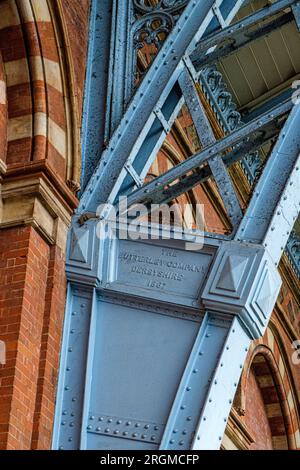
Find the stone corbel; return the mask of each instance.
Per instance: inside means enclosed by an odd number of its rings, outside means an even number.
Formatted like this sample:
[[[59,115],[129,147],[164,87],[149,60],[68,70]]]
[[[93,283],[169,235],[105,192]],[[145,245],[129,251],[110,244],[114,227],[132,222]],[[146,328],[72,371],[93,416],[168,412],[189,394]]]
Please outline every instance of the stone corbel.
[[[4,180],[1,185],[0,222],[1,229],[22,225],[31,225],[39,232],[41,236],[47,240],[50,245],[57,244],[64,252],[66,248],[66,240],[68,227],[71,222],[72,209],[67,205],[55,190],[49,181],[48,181],[40,175],[33,175],[24,179]]]

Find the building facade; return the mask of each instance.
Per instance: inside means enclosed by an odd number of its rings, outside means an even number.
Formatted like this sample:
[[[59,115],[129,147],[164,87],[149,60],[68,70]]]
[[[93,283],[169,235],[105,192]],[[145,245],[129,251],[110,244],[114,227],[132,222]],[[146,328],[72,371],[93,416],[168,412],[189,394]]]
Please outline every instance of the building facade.
[[[0,338],[3,352],[0,368],[0,449],[251,449],[299,449],[300,333],[300,251],[298,158],[300,147],[298,98],[300,13],[297,1],[239,1],[75,0],[3,0],[0,4],[0,130],[1,134],[0,163]],[[98,237],[99,222],[106,220],[108,207],[116,206],[119,196],[127,196],[130,204],[177,204],[169,240],[164,240],[160,231],[156,240],[123,239],[120,234],[109,240]],[[186,236],[197,233],[197,203],[204,209],[202,249],[191,248]],[[179,241],[175,236],[176,230],[184,233]]]

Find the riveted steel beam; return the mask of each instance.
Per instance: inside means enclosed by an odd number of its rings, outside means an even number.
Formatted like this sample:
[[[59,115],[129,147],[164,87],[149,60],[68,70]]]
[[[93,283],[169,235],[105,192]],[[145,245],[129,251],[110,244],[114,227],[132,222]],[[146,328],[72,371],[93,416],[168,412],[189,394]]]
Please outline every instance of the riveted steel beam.
[[[299,213],[300,205],[300,106],[295,105],[290,114],[269,157],[261,177],[257,185],[247,210],[236,234],[236,238],[248,242],[263,244],[267,248],[275,263],[278,263]]]
[[[300,2],[297,2],[296,4],[292,6],[292,9],[295,19],[299,32],[300,30]]]
[[[297,0],[281,0],[258,11],[236,23],[224,29],[205,38],[198,43],[195,50],[191,55],[191,59],[196,69],[199,70],[209,64],[217,61],[235,52],[241,47],[243,47],[251,42],[264,36],[281,27],[294,19],[293,13],[287,13],[266,25],[261,26],[257,30],[253,31],[253,27],[279,13],[283,10],[297,3]],[[209,54],[205,53],[210,49],[223,44],[220,49],[214,50]]]
[[[117,0],[113,0],[112,13],[111,39],[110,50],[109,79],[108,97],[106,109],[106,138],[109,139],[120,122],[123,115],[129,92],[132,75],[132,70],[128,70],[130,59],[133,53],[132,49],[133,45],[130,39],[130,29],[133,22],[133,8],[131,0],[124,0],[120,2]]]
[[[185,102],[190,112],[192,118],[200,141],[203,147],[213,144],[216,140],[202,104],[194,81],[187,68],[185,69],[180,76],[179,81],[185,100]],[[208,163],[218,188],[233,227],[235,229],[242,218],[243,215],[241,209],[234,187],[225,165],[220,155],[217,155],[210,159]]]
[[[173,89],[184,66],[181,58],[194,49],[196,43],[203,35],[214,17],[212,6],[215,2],[207,0],[193,0],[188,4],[146,75],[110,141],[108,147],[103,153],[95,172],[82,196],[79,211],[94,210],[102,203],[114,201],[127,175],[124,165],[133,161],[140,150],[153,125],[156,118],[154,111],[158,105],[163,111],[163,106]],[[230,2],[230,10],[226,21],[229,23],[235,13],[242,6],[242,1]],[[219,1],[220,6],[226,2]]]
[[[164,192],[170,184],[177,180],[182,178],[189,172],[198,168],[202,165],[206,164],[211,158],[224,152],[229,148],[234,146],[245,140],[249,139],[252,134],[264,129],[265,127],[290,111],[293,105],[290,100],[281,104],[274,108],[269,112],[261,116],[259,120],[255,120],[239,128],[227,136],[212,144],[170,170],[131,194],[128,198],[128,206],[138,203],[150,203],[154,200],[160,200],[159,193],[164,200]]]
[[[153,204],[162,204],[171,202],[181,195],[191,190],[196,186],[208,180],[212,175],[209,164],[191,174],[185,177],[175,184],[165,188],[163,192],[153,196]],[[278,137],[279,131],[278,127],[275,125],[267,129],[266,129],[260,134],[251,138],[251,140],[238,146],[237,148],[223,157],[224,164],[228,167],[234,163],[240,161],[250,152],[254,152],[259,149],[264,145]],[[149,205],[149,211],[151,209]]]
[[[83,112],[81,137],[82,151],[81,180],[82,190],[86,186],[100,157],[104,147],[106,138],[106,118],[104,110],[108,104],[108,93],[109,81],[107,71],[109,67],[110,53],[111,23],[112,19],[111,16],[112,0],[104,0],[100,3],[96,1],[92,3],[90,18],[89,42],[87,64],[85,88]]]

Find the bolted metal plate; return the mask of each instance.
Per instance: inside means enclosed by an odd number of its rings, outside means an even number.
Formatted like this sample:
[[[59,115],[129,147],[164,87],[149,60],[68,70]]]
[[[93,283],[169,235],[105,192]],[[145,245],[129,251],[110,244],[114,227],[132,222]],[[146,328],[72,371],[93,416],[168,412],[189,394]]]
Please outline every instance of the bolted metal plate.
[[[150,449],[159,446],[175,395],[199,329],[199,321],[188,317],[184,318],[170,315],[154,307],[145,311],[140,302],[128,302],[124,305],[119,299],[100,297],[95,305],[93,329],[94,340],[90,340],[89,355],[91,366],[85,392],[89,411],[85,419],[85,448],[91,449],[124,448],[131,448],[133,440],[136,448]]]

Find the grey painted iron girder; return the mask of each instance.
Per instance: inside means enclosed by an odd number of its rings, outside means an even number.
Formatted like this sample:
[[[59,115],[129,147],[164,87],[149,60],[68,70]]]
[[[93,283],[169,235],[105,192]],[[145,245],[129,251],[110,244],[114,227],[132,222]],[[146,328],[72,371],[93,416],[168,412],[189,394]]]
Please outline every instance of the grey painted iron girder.
[[[133,8],[131,0],[122,0],[124,1],[113,0],[111,36],[110,45],[110,60],[108,76],[108,96],[106,110],[106,139],[108,141],[122,118],[129,93],[128,88],[130,88],[129,79],[133,72],[129,66],[132,49],[130,31],[133,20]]]
[[[236,238],[248,242],[262,244],[267,248],[275,263],[278,263],[299,213],[300,205],[300,105],[295,105],[290,114],[268,159],[260,179],[255,189],[247,210],[236,234]]]
[[[101,3],[97,1],[91,2],[90,22],[90,26],[86,76],[81,134],[82,154],[81,177],[81,186],[83,190],[91,177],[103,150],[106,138],[106,116],[104,110],[108,104],[108,95],[109,79],[107,71],[109,67],[110,53],[111,15],[112,0],[102,0]]]
[[[151,202],[152,199],[159,200],[159,194],[163,197],[165,187],[173,182],[177,179],[185,176],[188,172],[193,170],[208,162],[210,158],[224,152],[230,147],[234,146],[246,139],[250,139],[251,134],[255,133],[263,129],[271,123],[275,121],[278,117],[286,114],[293,106],[292,102],[289,100],[280,104],[267,113],[261,116],[259,120],[252,121],[242,126],[230,134],[219,140],[215,143],[197,153],[175,167],[169,170],[154,180],[146,184],[141,188],[129,195],[128,200],[128,206],[139,203]],[[172,188],[176,187],[176,182]],[[181,182],[181,188],[183,188]]]
[[[184,193],[191,190],[196,186],[204,182],[212,176],[212,174],[209,165],[206,166],[200,169],[191,175],[187,176],[177,183],[164,189],[163,193],[159,193],[155,195],[151,196],[154,204],[163,204],[171,202]],[[230,152],[223,157],[224,164],[228,167],[234,163],[240,161],[251,151],[255,151],[259,149],[264,145],[278,137],[279,131],[278,127],[275,125],[264,131],[266,132],[251,139],[251,142],[247,142],[239,146],[234,151]]]
[[[200,141],[204,148],[215,142],[216,140],[202,104],[193,78],[190,74],[187,67],[182,73],[179,79],[179,84],[182,90],[185,100],[185,102],[189,110]],[[208,163],[230,219],[235,230],[237,227],[243,216],[239,201],[232,182],[221,155],[217,155],[210,159]]]
[[[127,175],[125,164],[131,163],[139,151],[155,120],[155,108],[162,109],[163,105],[173,88],[184,66],[182,59],[185,54],[189,54],[194,48],[196,43],[202,36],[214,17],[212,6],[217,2],[200,0],[194,0],[189,3],[179,19],[174,29],[170,34],[132,100],[119,125],[112,137],[107,148],[103,153],[100,161],[93,175],[82,196],[79,211],[95,211],[99,204],[114,201]],[[232,2],[227,19],[229,23],[242,4],[242,1]],[[223,5],[221,0],[216,4]]]
[[[261,336],[267,325],[281,281],[273,262],[263,247],[235,241],[229,242],[212,237],[204,239],[204,245],[200,250],[195,232],[184,235],[182,240],[175,240],[175,231],[170,240],[160,238],[155,241],[117,238],[102,240],[96,236],[98,221],[92,219],[80,228],[74,219],[68,243],[67,275],[69,287],[58,391],[53,447],[64,449],[87,449],[128,448],[149,450],[151,443],[153,449],[215,449],[219,448],[250,341]],[[153,408],[153,394],[159,398]],[[196,250],[190,251],[194,242]],[[141,376],[135,376],[138,368]],[[158,432],[152,432],[154,424]],[[185,239],[190,244],[187,250]]]

